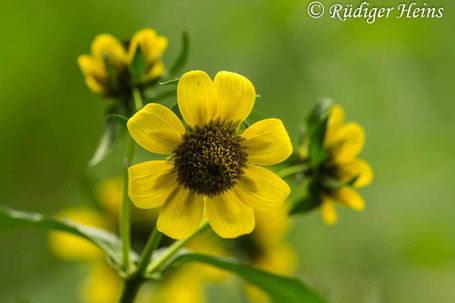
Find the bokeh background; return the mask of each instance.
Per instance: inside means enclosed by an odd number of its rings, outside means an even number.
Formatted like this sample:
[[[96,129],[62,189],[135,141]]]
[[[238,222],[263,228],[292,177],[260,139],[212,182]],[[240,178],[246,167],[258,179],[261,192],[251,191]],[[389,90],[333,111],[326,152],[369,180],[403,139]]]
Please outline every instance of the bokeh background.
[[[1,46],[0,51],[0,160],[1,204],[15,208],[52,214],[63,208],[84,203],[80,182],[101,133],[106,101],[87,90],[76,62],[77,55],[88,52],[92,39],[99,33],[111,33],[122,39],[145,27],[150,27],[169,37],[170,43],[163,61],[169,65],[180,49],[181,30],[188,29],[191,39],[190,59],[186,69],[203,69],[213,76],[219,70],[237,71],[251,79],[261,97],[256,106],[265,114],[283,119],[295,139],[297,126],[311,107],[322,97],[330,97],[345,108],[349,119],[357,121],[366,129],[367,141],[362,157],[372,163],[375,173],[374,183],[361,191],[368,206],[362,214],[341,209],[339,223],[333,227],[324,226],[318,211],[297,218],[288,238],[299,254],[298,275],[335,303],[356,302],[378,303],[383,302],[455,302],[455,195],[453,179],[455,164],[454,82],[455,54],[453,3],[441,0],[427,1],[429,5],[446,7],[443,19],[425,20],[385,19],[368,26],[362,19],[340,22],[328,18],[310,19],[306,12],[307,0],[278,1],[191,1],[187,0],[145,1],[89,1],[24,0],[2,2],[0,13]],[[44,231],[18,230],[0,236],[0,302],[77,302],[77,286],[85,271],[80,265],[55,259],[48,251]],[[217,302],[230,297],[226,290],[218,289],[210,296]],[[104,164],[98,170],[105,174],[118,173],[118,167]],[[398,3],[394,1],[381,1],[381,5]]]

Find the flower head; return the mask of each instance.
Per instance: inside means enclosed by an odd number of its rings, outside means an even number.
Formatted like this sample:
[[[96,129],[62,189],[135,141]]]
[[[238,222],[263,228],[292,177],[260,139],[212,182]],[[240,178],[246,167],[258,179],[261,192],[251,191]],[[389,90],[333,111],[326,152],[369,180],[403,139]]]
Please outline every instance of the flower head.
[[[363,148],[365,140],[365,134],[363,128],[358,124],[354,122],[345,122],[345,115],[343,109],[338,105],[333,105],[330,109],[326,126],[326,130],[323,142],[323,146],[327,154],[327,158],[314,169],[313,174],[314,179],[313,185],[320,196],[320,207],[324,221],[330,225],[336,223],[337,219],[337,214],[335,209],[334,202],[346,207],[359,211],[364,209],[364,201],[360,194],[353,189],[368,185],[373,180],[373,173],[371,168],[366,161],[357,157]]]
[[[138,48],[139,47],[143,55],[145,66],[146,64],[145,72],[146,74],[144,78],[147,80],[154,79],[161,75],[164,71],[164,65],[160,59],[162,55],[166,49],[168,44],[168,39],[164,36],[159,36],[154,30],[150,29],[142,29],[134,34],[129,44],[128,51],[128,62],[131,64],[133,61]]]
[[[187,237],[195,231],[201,222],[204,212],[210,224],[217,234],[225,238],[232,238],[249,233],[254,229],[254,209],[266,209],[280,206],[290,193],[289,186],[275,174],[259,165],[273,165],[285,160],[292,152],[292,146],[288,135],[281,121],[277,119],[268,119],[257,122],[242,132],[239,129],[240,123],[244,121],[252,110],[255,100],[255,90],[251,82],[243,76],[229,72],[219,72],[213,82],[205,72],[193,71],[184,74],[178,83],[177,98],[179,109],[186,123],[186,129],[172,110],[158,104],[148,104],[128,121],[128,130],[137,143],[149,151],[160,154],[171,154],[167,160],[140,163],[129,168],[129,195],[134,204],[140,208],[153,208],[162,206],[157,225],[158,229],[170,237],[178,239]]]
[[[147,81],[154,79],[161,75],[164,71],[164,66],[160,59],[167,46],[167,38],[163,36],[159,36],[151,29],[144,29],[137,32],[126,46],[121,43],[113,36],[109,34],[99,34],[93,41],[91,47],[91,55],[85,54],[78,57],[78,64],[84,76],[87,86],[94,92],[106,96],[118,96],[127,93],[130,87],[132,79],[131,70],[131,65],[139,45],[142,53],[144,62],[146,66],[145,71],[146,75],[142,76],[142,80]]]

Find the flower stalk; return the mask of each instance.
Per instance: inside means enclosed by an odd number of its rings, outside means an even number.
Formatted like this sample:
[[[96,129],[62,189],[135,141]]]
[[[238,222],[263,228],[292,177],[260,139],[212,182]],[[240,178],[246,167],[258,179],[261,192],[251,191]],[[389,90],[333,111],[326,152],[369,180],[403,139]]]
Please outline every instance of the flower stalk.
[[[156,226],[155,226],[145,246],[140,259],[136,270],[137,274],[141,275],[142,276],[145,274],[147,267],[152,257],[153,253],[157,248],[163,235],[157,230]]]
[[[120,206],[119,231],[122,242],[123,268],[126,273],[128,273],[130,269],[130,252],[131,246],[130,223],[130,201],[128,193],[128,167],[132,164],[134,157],[136,146],[136,144],[132,137],[128,135],[127,141],[127,145],[124,160],[125,165],[124,178],[124,182],[123,197],[122,202]],[[134,112],[136,112],[143,107],[143,103],[141,93],[138,88],[134,87],[132,91],[134,103]]]
[[[276,173],[279,177],[284,178],[301,172],[307,169],[308,167],[309,166],[305,163],[301,164],[299,164],[288,167],[283,169]]]
[[[208,230],[210,227],[209,223],[206,221],[204,221],[195,232],[189,237],[185,239],[174,242],[167,250],[163,255],[151,264],[148,270],[151,274],[153,272],[161,269],[163,265],[165,265],[182,247],[195,237],[200,234]]]
[[[166,251],[162,256],[155,261],[149,266],[148,266],[155,250],[158,246],[162,236],[155,226],[142,253],[137,268],[133,274],[125,280],[122,294],[118,303],[133,303],[142,283],[146,280],[146,273],[149,272],[151,273],[160,269],[186,244],[195,237],[209,229],[210,225],[206,221],[201,224],[196,232],[188,238],[174,242]]]

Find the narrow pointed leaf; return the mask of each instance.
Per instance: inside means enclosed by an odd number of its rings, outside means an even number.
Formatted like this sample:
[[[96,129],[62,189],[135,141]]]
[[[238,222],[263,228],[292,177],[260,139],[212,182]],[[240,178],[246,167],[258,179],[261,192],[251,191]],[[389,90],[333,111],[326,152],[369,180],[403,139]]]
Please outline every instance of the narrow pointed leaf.
[[[194,262],[199,262],[211,265],[221,269],[229,271],[234,273],[249,283],[254,285],[265,291],[275,303],[322,303],[327,301],[323,298],[299,279],[283,277],[254,268],[231,259],[197,254],[184,254],[174,259],[172,265],[177,266],[185,263]]]
[[[118,134],[118,123],[112,119],[108,115],[104,123],[103,132],[101,138],[98,145],[92,158],[89,162],[89,166],[95,166],[101,162],[109,153],[112,149],[117,138]]]
[[[143,75],[145,74],[147,69],[147,65],[141,49],[139,45],[138,45],[132,62],[130,66],[130,71],[132,79],[133,84],[137,84],[141,83],[143,79]]]
[[[188,58],[189,52],[190,43],[189,36],[188,32],[184,31],[182,35],[182,47],[179,54],[172,65],[169,72],[170,72],[170,76],[174,76],[182,70],[186,64]]]
[[[29,227],[38,228],[46,230],[55,230],[69,233],[83,238],[89,241],[104,251],[108,256],[108,258],[116,264],[121,264],[121,257],[122,253],[121,248],[121,240],[116,235],[101,229],[80,224],[75,223],[67,220],[63,221],[47,216],[38,213],[19,211],[4,207],[0,207],[0,232],[3,232],[13,228],[24,227]]]
[[[324,146],[324,140],[326,132],[327,127],[328,117],[326,117],[317,124],[313,130],[310,135],[310,143],[308,148],[308,152],[310,163],[314,166],[318,165],[328,158],[328,154]]]

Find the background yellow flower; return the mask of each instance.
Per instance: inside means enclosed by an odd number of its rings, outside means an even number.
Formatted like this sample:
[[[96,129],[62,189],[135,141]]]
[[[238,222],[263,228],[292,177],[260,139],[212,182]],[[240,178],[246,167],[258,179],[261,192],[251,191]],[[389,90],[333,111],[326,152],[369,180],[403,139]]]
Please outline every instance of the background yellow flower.
[[[345,185],[341,188],[328,190],[326,193],[321,193],[321,210],[324,221],[329,225],[334,224],[337,220],[337,216],[333,201],[339,204],[361,212],[365,207],[363,198],[351,187],[362,187],[368,185],[373,180],[373,171],[366,161],[357,157],[363,148],[365,140],[365,134],[363,128],[358,124],[354,122],[345,122],[345,115],[343,109],[338,105],[333,105],[330,111],[330,115],[327,124],[327,128],[325,136],[324,145],[329,154],[329,165],[333,166],[334,175],[333,177]],[[352,180],[353,184],[346,184]]]
[[[145,75],[143,75],[143,81],[150,81],[162,75],[164,71],[164,65],[160,59],[166,49],[168,42],[167,38],[163,36],[158,36],[154,30],[150,29],[142,29],[134,34],[130,41],[124,45],[113,36],[109,34],[101,34],[96,36],[92,43],[90,55],[80,55],[78,58],[78,64],[85,78],[86,85],[95,93],[107,96],[118,96],[126,93],[131,87],[131,76],[129,70],[137,51],[139,45],[143,56],[142,57],[146,66]]]

